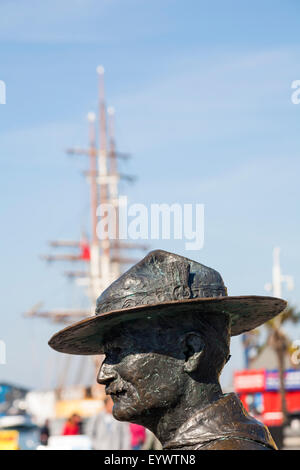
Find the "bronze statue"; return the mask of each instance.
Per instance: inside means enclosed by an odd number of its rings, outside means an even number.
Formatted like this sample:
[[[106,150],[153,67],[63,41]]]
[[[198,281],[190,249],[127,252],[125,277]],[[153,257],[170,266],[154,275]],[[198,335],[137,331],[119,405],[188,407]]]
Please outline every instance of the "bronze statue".
[[[98,383],[106,385],[106,393],[112,396],[114,403],[113,414],[116,419],[140,424],[150,429],[160,440],[164,449],[192,450],[221,449],[277,449],[267,428],[249,415],[235,393],[223,394],[219,382],[219,377],[223,367],[230,357],[229,352],[230,337],[255,328],[281,312],[286,306],[286,301],[272,297],[246,296],[229,297],[219,272],[191,260],[159,249],[150,253],[106,289],[98,299],[95,316],[72,325],[54,335],[48,344],[57,351],[73,354],[106,354],[98,376]]]

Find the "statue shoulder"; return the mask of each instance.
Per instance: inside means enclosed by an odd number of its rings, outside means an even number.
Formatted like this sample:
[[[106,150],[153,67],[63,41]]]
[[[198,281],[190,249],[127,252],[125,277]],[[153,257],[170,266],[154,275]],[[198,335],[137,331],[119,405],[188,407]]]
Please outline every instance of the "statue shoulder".
[[[206,445],[202,446],[198,450],[276,450],[276,449],[255,441],[249,439],[231,438],[226,439],[219,439],[211,442]]]

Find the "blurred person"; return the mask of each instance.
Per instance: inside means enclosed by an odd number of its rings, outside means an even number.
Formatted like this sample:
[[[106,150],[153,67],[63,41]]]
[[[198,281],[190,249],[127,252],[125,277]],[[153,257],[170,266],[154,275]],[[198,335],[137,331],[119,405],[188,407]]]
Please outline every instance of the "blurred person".
[[[131,442],[131,446],[132,450],[141,450],[144,443],[145,443],[146,437],[146,431],[144,427],[140,425],[134,423],[130,423]]]
[[[112,414],[113,402],[110,396],[107,396],[104,400],[104,409],[102,410],[96,415],[90,419],[87,425],[86,434],[91,438],[92,444],[92,448],[95,450],[130,450],[130,430],[129,423],[120,422],[115,419]]]
[[[48,440],[50,436],[49,421],[48,419],[47,419],[42,427],[41,426],[40,433],[40,441],[41,445],[47,446],[48,444]]]
[[[142,450],[162,450],[162,446],[160,442],[154,434],[148,429],[146,429],[146,436],[145,441],[141,449]]]
[[[80,435],[81,433],[81,420],[79,415],[75,413],[67,420],[67,421],[64,426],[63,430],[62,435]]]

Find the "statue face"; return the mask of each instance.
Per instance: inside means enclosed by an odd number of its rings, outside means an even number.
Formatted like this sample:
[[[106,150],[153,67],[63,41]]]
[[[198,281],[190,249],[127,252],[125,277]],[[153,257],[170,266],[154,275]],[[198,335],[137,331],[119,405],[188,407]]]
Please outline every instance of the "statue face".
[[[106,393],[111,395],[114,402],[113,414],[116,419],[143,424],[149,415],[160,413],[162,409],[175,406],[184,390],[186,375],[183,371],[184,356],[181,358],[179,352],[174,352],[174,344],[169,346],[165,344],[159,348],[157,344],[157,336],[154,331],[145,331],[144,327],[144,333],[141,329],[138,336],[135,332],[126,331],[125,335],[120,335],[113,341],[105,343],[106,357],[100,369],[98,377],[98,382],[106,385]],[[171,354],[166,354],[169,348]]]

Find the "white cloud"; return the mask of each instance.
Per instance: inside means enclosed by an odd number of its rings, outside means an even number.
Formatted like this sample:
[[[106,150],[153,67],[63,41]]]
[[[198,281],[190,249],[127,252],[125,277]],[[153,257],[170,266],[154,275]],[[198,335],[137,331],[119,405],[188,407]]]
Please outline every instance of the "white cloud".
[[[146,146],[150,147],[180,140],[219,140],[223,138],[241,138],[242,134],[247,138],[255,133],[280,131],[282,124],[282,110],[293,112],[290,102],[290,78],[296,74],[295,62],[299,52],[295,49],[280,49],[274,50],[255,51],[251,53],[215,53],[211,55],[200,50],[194,50],[188,55],[179,56],[169,62],[168,68],[164,75],[160,72],[152,73],[152,80],[135,91],[115,97],[115,103],[122,116],[130,115],[130,125],[136,136],[136,145],[140,151]]]

